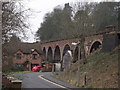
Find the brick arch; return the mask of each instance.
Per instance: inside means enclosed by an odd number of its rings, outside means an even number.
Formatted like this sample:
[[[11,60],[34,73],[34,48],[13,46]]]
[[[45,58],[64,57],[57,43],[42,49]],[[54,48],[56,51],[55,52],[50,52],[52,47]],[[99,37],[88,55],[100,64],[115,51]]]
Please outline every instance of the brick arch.
[[[67,50],[71,50],[71,46],[69,44],[65,44],[63,49],[62,58],[64,56],[67,51]]]
[[[60,46],[57,45],[55,48],[54,53],[54,62],[60,62],[61,58],[61,53]]]
[[[46,60],[46,48],[44,46],[42,50],[43,54],[43,59]]]
[[[73,63],[75,63],[78,59],[78,51],[79,49],[77,45],[74,50],[73,59]]]
[[[47,53],[47,61],[48,61],[52,62],[53,60],[53,52],[52,47],[49,47]]]
[[[43,46],[42,51],[46,50],[46,47],[44,47]]]
[[[92,42],[89,48],[88,53],[91,53],[92,52],[92,48],[98,49],[97,48],[100,46],[98,45],[102,45],[102,41],[99,39],[93,41]],[[92,46],[96,45],[95,46],[95,47]]]

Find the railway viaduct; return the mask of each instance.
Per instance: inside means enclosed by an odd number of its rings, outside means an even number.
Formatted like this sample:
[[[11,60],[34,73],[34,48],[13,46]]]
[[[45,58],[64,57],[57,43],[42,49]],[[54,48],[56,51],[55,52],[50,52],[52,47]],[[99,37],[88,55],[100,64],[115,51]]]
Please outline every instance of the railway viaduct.
[[[82,39],[80,38],[73,38],[75,39],[60,40],[55,40],[44,42],[41,43],[41,47],[43,52],[44,58],[44,59],[49,61],[50,60],[54,61],[52,62],[57,62],[57,63],[62,61],[63,59],[63,57],[67,51],[67,50],[71,50],[72,52],[72,53],[74,60],[77,60],[78,58],[78,46],[72,45],[72,43],[77,43]],[[103,43],[103,38],[105,34],[112,34],[116,32],[114,27],[108,27],[104,30],[102,30],[98,32],[99,31],[95,32],[92,32],[91,34],[84,36],[84,41],[83,45],[84,45],[85,56],[87,57],[90,53],[98,48],[102,47]]]

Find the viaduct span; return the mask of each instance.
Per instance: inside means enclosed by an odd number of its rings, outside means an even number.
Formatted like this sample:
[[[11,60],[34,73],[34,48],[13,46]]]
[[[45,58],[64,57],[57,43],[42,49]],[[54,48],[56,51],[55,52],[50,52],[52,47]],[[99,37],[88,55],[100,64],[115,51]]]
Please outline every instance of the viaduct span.
[[[41,43],[41,47],[43,52],[44,58],[45,60],[52,61],[57,63],[62,61],[63,59],[63,57],[68,50],[71,50],[72,52],[73,57],[74,59],[72,60],[78,60],[78,46],[72,45],[72,43],[77,43],[82,39],[80,38],[73,38],[75,39],[60,40],[56,40],[52,41],[44,42]],[[115,29],[113,26],[112,28],[110,27],[106,29],[98,32],[99,31],[95,32],[91,32],[93,33],[85,36],[84,37],[84,44],[83,42],[85,54],[86,57],[92,52],[98,48],[102,47],[103,42],[103,38],[104,34],[108,34],[115,33]]]

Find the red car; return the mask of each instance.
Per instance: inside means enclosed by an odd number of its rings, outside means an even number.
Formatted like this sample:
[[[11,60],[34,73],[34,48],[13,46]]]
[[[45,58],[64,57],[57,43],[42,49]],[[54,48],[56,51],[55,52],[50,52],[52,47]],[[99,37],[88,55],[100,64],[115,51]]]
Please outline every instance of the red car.
[[[36,66],[32,68],[32,71],[40,71],[41,70],[41,66]]]

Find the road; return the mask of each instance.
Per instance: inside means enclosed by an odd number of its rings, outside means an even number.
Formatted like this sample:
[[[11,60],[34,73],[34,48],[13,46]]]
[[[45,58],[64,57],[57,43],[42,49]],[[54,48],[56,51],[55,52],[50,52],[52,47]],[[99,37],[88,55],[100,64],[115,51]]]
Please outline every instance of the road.
[[[65,86],[64,88],[65,85],[64,86],[62,85],[57,84],[50,81],[46,79],[41,77],[42,75],[45,76],[49,75],[48,77],[48,79],[51,73],[52,72],[40,72],[42,73],[39,72],[37,73],[24,73],[14,74],[14,77],[16,77],[21,80],[22,80],[22,88],[32,88],[29,90],[33,89],[34,90],[36,88],[52,88],[52,90],[58,88],[63,88],[66,90]],[[52,77],[52,78],[50,77],[51,79],[55,79]],[[60,82],[59,80],[58,83]],[[64,84],[63,82],[62,84]]]

